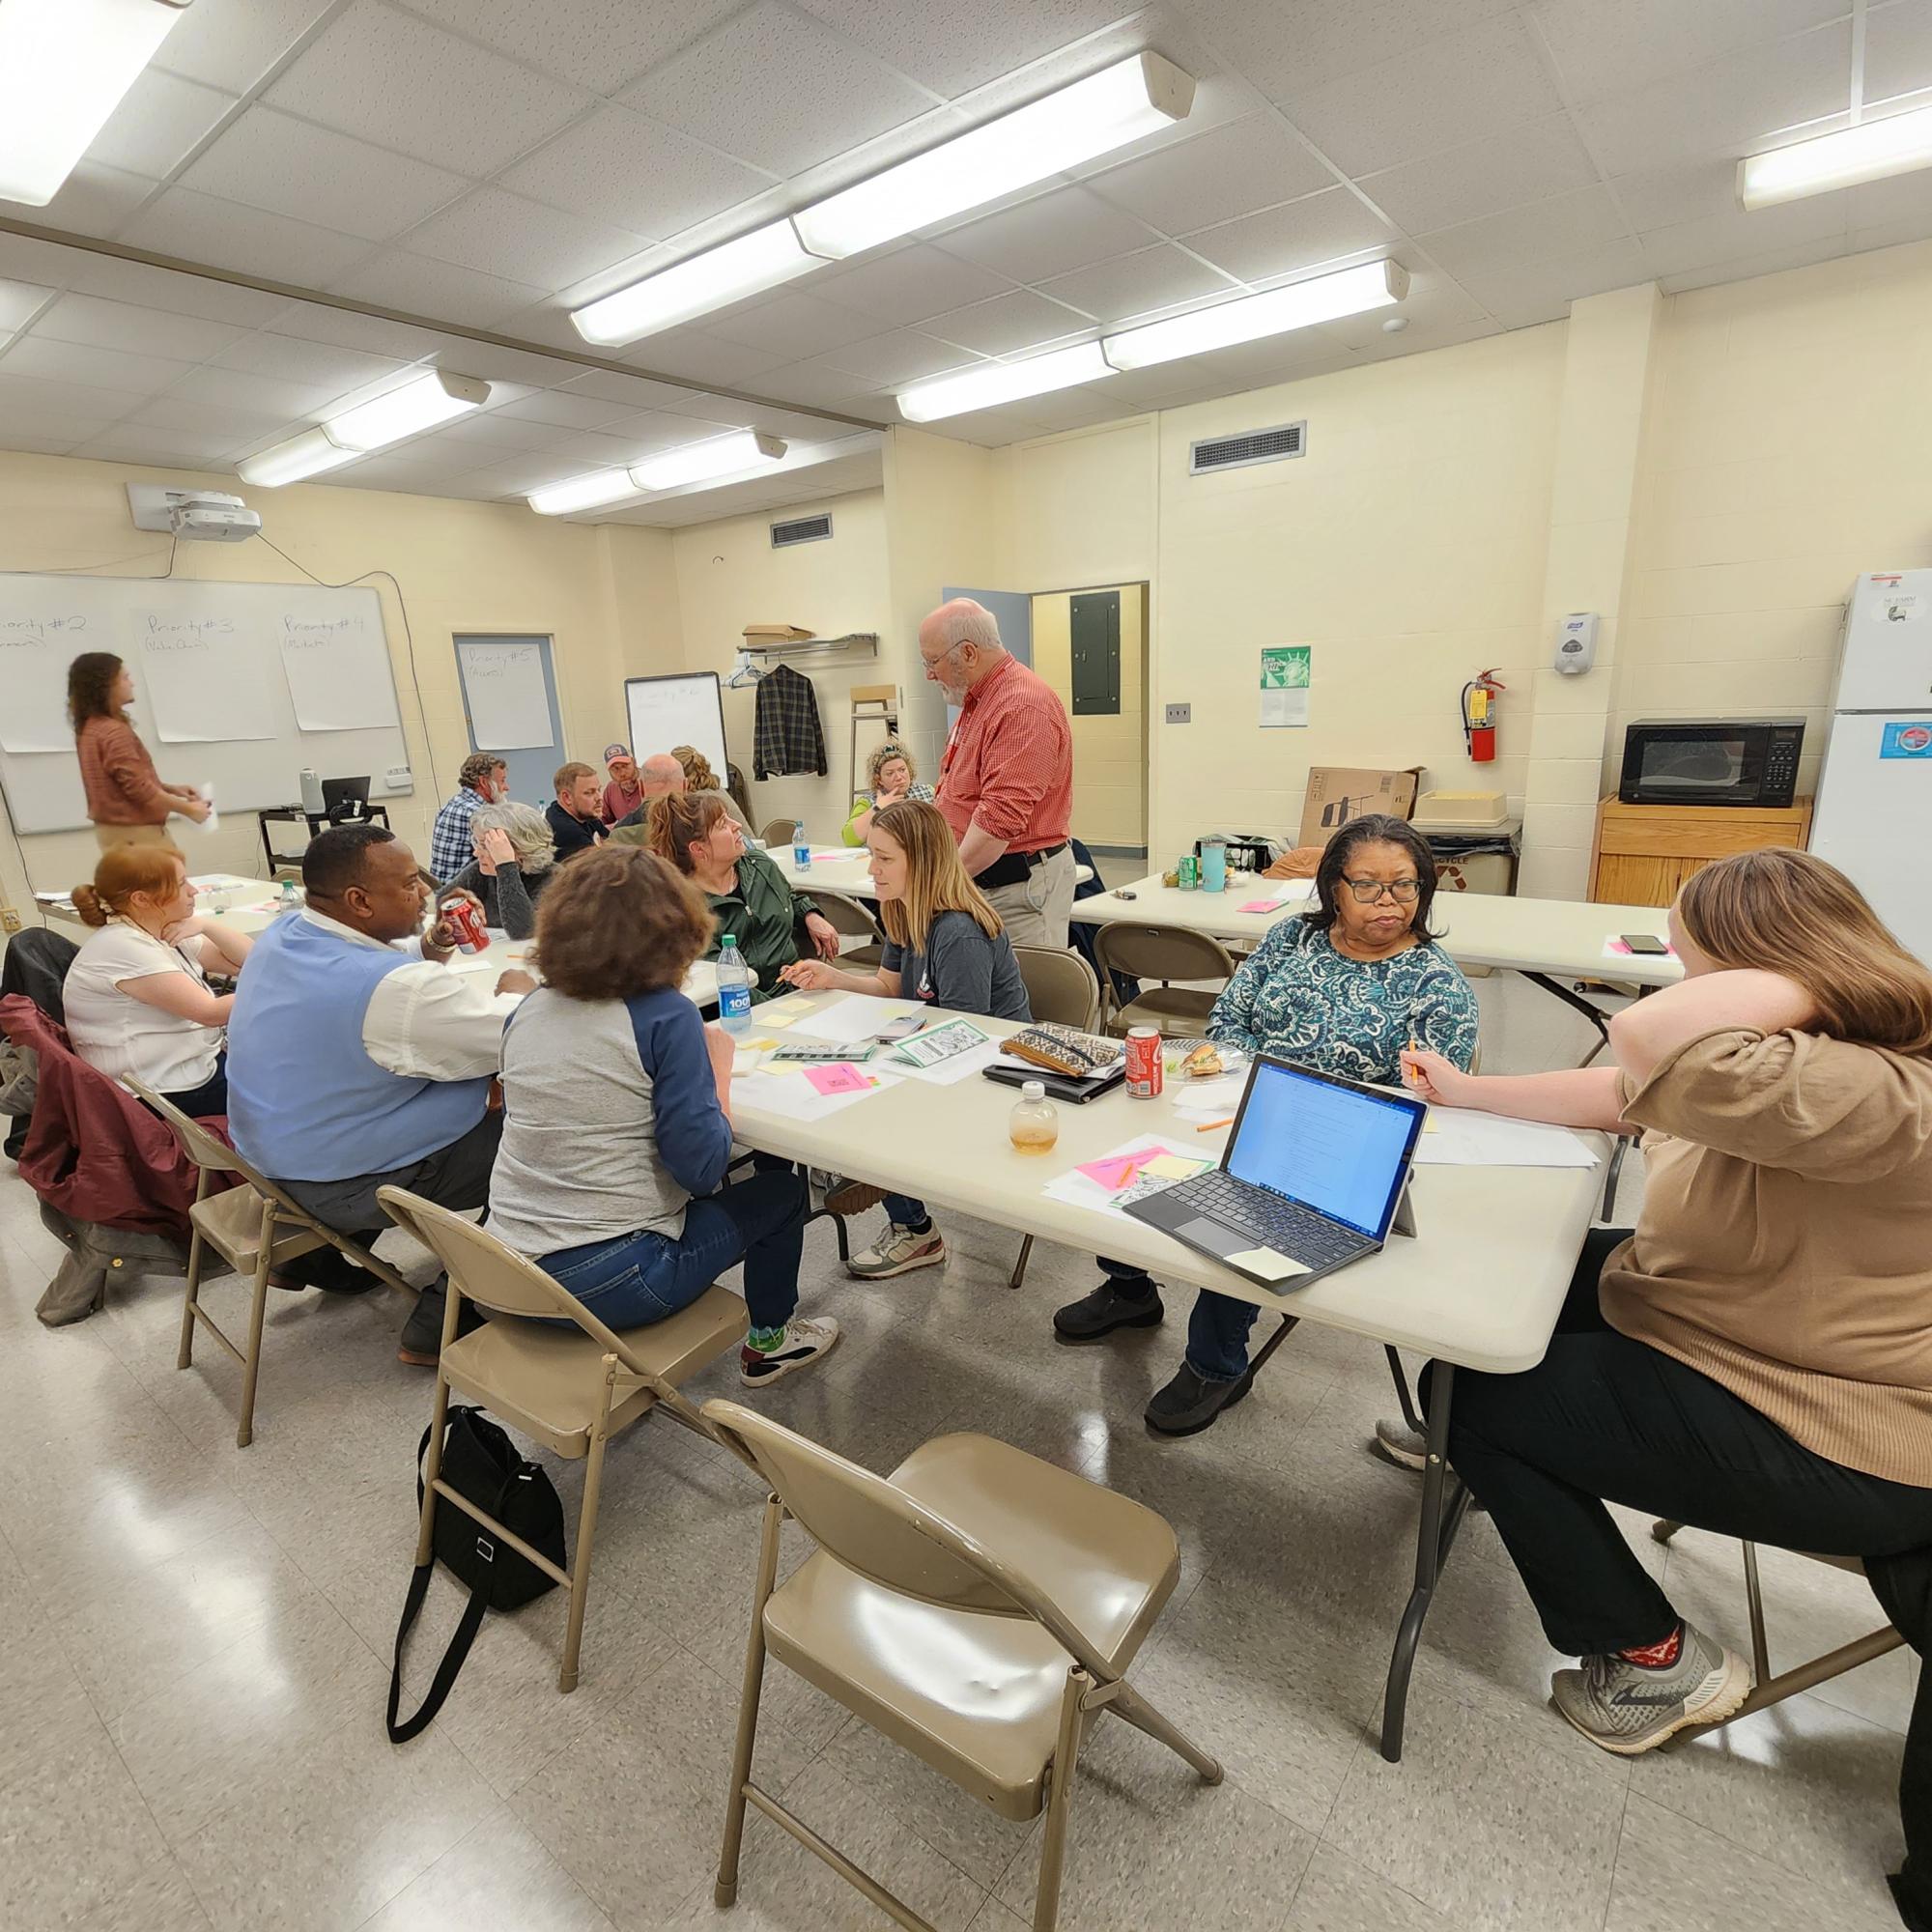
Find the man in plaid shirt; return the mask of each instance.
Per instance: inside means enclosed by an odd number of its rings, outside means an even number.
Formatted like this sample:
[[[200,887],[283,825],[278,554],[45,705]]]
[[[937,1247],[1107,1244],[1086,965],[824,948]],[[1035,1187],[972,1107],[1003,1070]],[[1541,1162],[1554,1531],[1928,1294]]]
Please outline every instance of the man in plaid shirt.
[[[993,614],[972,600],[956,599],[933,611],[919,628],[919,648],[928,680],[939,684],[949,702],[963,707],[944,753],[935,803],[957,838],[962,864],[995,907],[1012,943],[1065,950],[1075,880],[1069,835],[1072,779],[1071,733],[1065,708],[1053,689],[1005,649]]]
[[[506,765],[498,755],[477,752],[465,760],[459,772],[460,789],[441,806],[433,827],[430,870],[439,881],[447,882],[471,863],[473,856],[470,820],[481,806],[504,801],[508,795]]]

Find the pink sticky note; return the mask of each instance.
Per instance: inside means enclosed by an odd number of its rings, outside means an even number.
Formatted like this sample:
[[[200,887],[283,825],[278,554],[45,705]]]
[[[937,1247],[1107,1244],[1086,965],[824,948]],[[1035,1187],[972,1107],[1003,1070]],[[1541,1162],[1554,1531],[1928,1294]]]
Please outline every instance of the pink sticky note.
[[[1155,1145],[1130,1151],[1124,1154],[1107,1157],[1081,1165],[1077,1170],[1107,1192],[1118,1192],[1131,1184],[1144,1165],[1162,1154],[1163,1150]]]
[[[870,1084],[851,1063],[839,1063],[832,1065],[804,1068],[807,1079],[820,1094],[829,1096],[868,1090]]]
[[[1255,914],[1267,913],[1278,909],[1280,903],[1272,897],[1262,897],[1241,904],[1236,910],[1242,913]]]

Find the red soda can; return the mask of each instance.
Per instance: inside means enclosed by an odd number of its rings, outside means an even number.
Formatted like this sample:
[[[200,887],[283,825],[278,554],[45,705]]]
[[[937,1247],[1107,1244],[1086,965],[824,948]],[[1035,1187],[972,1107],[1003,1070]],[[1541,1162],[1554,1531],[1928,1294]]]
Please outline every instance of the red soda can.
[[[440,920],[454,931],[458,947],[465,952],[478,953],[488,949],[489,942],[488,930],[481,907],[469,897],[453,897],[440,908]]]
[[[1136,1097],[1148,1098],[1159,1096],[1163,1090],[1163,1068],[1160,1033],[1151,1026],[1130,1029],[1125,1041],[1126,1085],[1129,1094]]]

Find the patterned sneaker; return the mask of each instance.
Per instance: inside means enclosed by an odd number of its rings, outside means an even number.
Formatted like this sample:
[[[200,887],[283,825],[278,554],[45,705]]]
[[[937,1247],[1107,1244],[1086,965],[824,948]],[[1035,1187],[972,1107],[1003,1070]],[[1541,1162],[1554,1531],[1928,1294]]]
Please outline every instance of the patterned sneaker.
[[[1678,1659],[1672,1665],[1643,1666],[1612,1654],[1582,1659],[1580,1669],[1558,1671],[1551,1680],[1551,1698],[1559,1714],[1593,1742],[1610,1752],[1632,1756],[1652,1748],[1686,1726],[1721,1722],[1743,1705],[1754,1686],[1750,1663],[1686,1622]]]
[[[859,1279],[882,1279],[926,1266],[943,1264],[948,1257],[944,1241],[935,1226],[919,1233],[898,1223],[891,1223],[883,1236],[867,1248],[852,1255],[846,1263],[847,1273]]]
[[[1377,1421],[1372,1447],[1376,1453],[1396,1465],[1419,1472],[1425,1469],[1427,1462],[1427,1444],[1424,1435],[1400,1419],[1384,1419]]]
[[[824,1357],[836,1345],[839,1337],[838,1323],[832,1318],[793,1318],[786,1325],[779,1345],[770,1350],[756,1350],[748,1342],[741,1347],[740,1382],[747,1387],[762,1387]]]

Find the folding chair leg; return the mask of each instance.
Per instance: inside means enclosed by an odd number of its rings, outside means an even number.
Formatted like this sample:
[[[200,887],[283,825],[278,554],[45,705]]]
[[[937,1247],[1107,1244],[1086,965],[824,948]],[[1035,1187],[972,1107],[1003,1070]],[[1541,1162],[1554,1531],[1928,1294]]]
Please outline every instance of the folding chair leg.
[[[1746,1540],[1742,1545],[1755,1679],[1760,1685],[1768,1681],[1771,1674],[1756,1545]]]
[[[436,1484],[440,1474],[448,1407],[449,1385],[440,1367],[437,1374],[426,1463],[422,1471],[423,1494],[415,1566],[419,1568],[430,1561],[433,1553],[433,1522],[438,1501]]]
[[[1123,1719],[1169,1747],[1192,1767],[1206,1784],[1214,1785],[1222,1781],[1223,1772],[1220,1762],[1199,1747],[1129,1686],[1123,1686],[1114,1699],[1112,1707]]]
[[[1088,1672],[1077,1666],[1069,1670],[1052,1770],[1045,1828],[1037,1878],[1034,1932],[1053,1932],[1058,1922],[1059,1896],[1063,1880],[1067,1828],[1083,1723],[1082,1700],[1094,1682]]]
[[[578,1521],[576,1559],[571,1567],[572,1582],[565,1642],[558,1682],[559,1692],[574,1690],[579,1679],[579,1659],[607,1440],[600,1421],[599,1434],[594,1437],[586,1465],[583,1493]]]
[[[177,1370],[185,1370],[192,1366],[192,1351],[204,1244],[200,1232],[196,1228],[191,1235],[177,1360]]]
[[[1024,1238],[1009,1282],[1009,1290],[1017,1291],[1022,1286],[1027,1272],[1034,1244],[1034,1236],[1028,1235]]]
[[[269,1245],[264,1241],[259,1257],[254,1281],[247,1348],[244,1362],[244,1375],[237,1435],[237,1448],[245,1448],[252,1441],[252,1423],[259,1374],[270,1268]]]
[[[763,1521],[758,1571],[743,1674],[739,1722],[734,1751],[724,1838],[714,1894],[716,1905],[726,1908],[735,1902],[749,1780],[762,1687],[765,1654],[762,1617],[765,1605],[775,1584],[783,1509],[775,1494],[767,1498]]]

